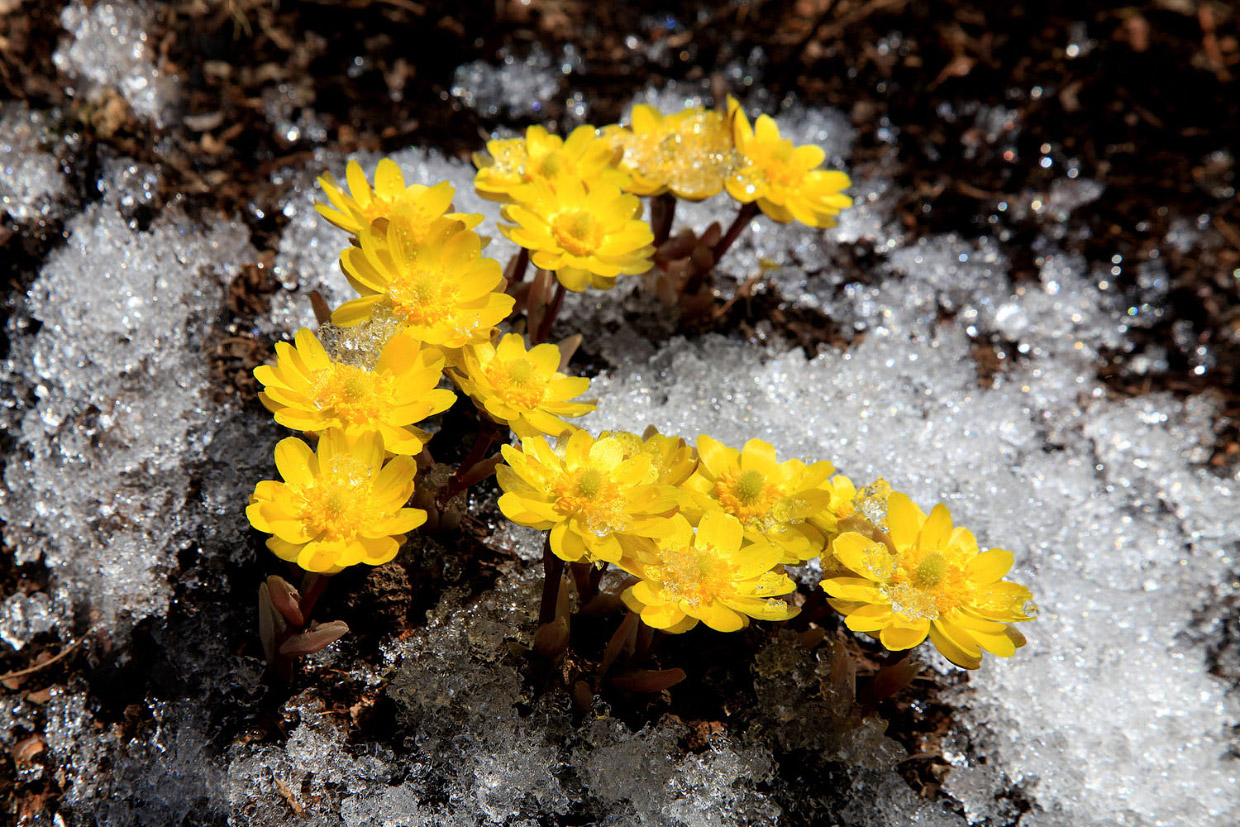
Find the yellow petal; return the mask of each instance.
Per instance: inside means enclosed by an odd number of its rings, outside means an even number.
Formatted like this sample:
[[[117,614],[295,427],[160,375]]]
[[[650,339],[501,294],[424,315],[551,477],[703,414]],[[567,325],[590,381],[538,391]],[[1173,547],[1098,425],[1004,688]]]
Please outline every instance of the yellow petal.
[[[697,439],[697,447],[700,459],[699,472],[706,471],[703,475],[712,482],[725,472],[739,467],[739,452],[735,449],[729,447],[704,434]]]
[[[293,544],[275,537],[270,537],[266,542],[266,547],[281,559],[292,562],[297,560],[305,544]]]
[[[654,606],[641,606],[639,610],[641,619],[646,625],[656,629],[668,629],[676,626],[684,620],[686,614],[674,604],[666,604]]]
[[[995,549],[979,555],[968,562],[965,569],[967,577],[975,583],[981,585],[988,585],[1002,579],[1010,570],[1014,563],[1014,555],[1010,551]]]
[[[722,632],[734,632],[744,628],[747,622],[746,617],[718,602],[710,602],[684,612],[698,618],[698,619],[714,630]]]
[[[587,554],[587,549],[580,535],[571,529],[568,520],[559,523],[552,528],[549,536],[552,552],[560,558],[570,562],[578,561]]]
[[[889,606],[875,605],[863,605],[845,616],[845,624],[850,630],[858,632],[870,632],[879,631],[894,622],[894,616]]]
[[[778,464],[776,451],[770,444],[758,439],[752,439],[745,443],[740,455],[740,466],[742,470],[754,470],[766,475],[774,472]]]
[[[941,550],[946,546],[952,532],[952,522],[948,508],[942,504],[937,504],[923,524],[918,539],[918,543],[921,548],[929,550]]]
[[[922,514],[918,508],[907,495],[900,492],[893,492],[888,499],[887,521],[889,529],[889,534],[898,551],[905,551],[915,543],[922,524]]]
[[[828,595],[833,597],[851,601],[889,605],[890,602],[872,582],[858,577],[836,577],[822,580],[821,585]]]
[[[351,327],[371,317],[374,308],[383,297],[377,295],[375,296],[363,297],[346,302],[334,311],[331,318],[333,324],[342,327]]]
[[[981,662],[981,651],[962,629],[942,620],[934,620],[931,625],[929,635],[934,646],[951,662],[966,669],[977,669]]]
[[[717,549],[722,552],[733,552],[739,550],[744,534],[744,529],[739,520],[723,511],[706,513],[699,523],[695,545],[702,547],[709,546]]]
[[[489,345],[484,345],[477,348],[475,352],[480,357],[480,365],[490,361],[486,358],[489,354],[505,363],[522,357],[527,353],[523,337],[514,333],[508,333],[502,337],[497,346],[493,348]]]
[[[300,439],[293,437],[280,440],[275,449],[275,461],[277,468],[285,482],[299,485],[311,483],[314,479],[310,464],[313,453],[308,445]]]
[[[856,532],[849,532],[836,537],[832,544],[832,552],[836,559],[853,572],[869,580],[882,581],[891,574],[893,566],[890,555],[885,547]]]
[[[380,565],[389,561],[395,557],[400,547],[400,543],[391,536],[376,538],[360,538],[359,542],[363,550],[362,562],[372,565]]]
[[[900,651],[909,649],[921,643],[926,637],[929,631],[931,623],[929,620],[920,620],[908,624],[898,623],[883,627],[880,633],[880,641],[884,647],[892,651]]]
[[[403,194],[405,187],[403,176],[397,164],[389,158],[383,158],[378,164],[375,175],[375,193],[384,200],[391,201]]]

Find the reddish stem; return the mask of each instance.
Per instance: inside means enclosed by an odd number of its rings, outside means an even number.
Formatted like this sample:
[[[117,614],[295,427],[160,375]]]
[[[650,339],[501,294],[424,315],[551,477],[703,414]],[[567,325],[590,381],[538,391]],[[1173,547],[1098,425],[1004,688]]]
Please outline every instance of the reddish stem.
[[[324,592],[330,579],[328,575],[310,572],[306,575],[302,583],[300,607],[305,620],[308,625],[312,611],[315,605]]]
[[[461,481],[467,472],[484,459],[498,436],[499,432],[494,422],[484,415],[479,415],[479,429],[476,435],[475,442],[469,453],[459,466],[457,470],[449,481],[440,498],[440,502],[447,502],[461,491]]]
[[[657,248],[667,241],[674,223],[674,219],[677,202],[675,197],[670,192],[661,194],[653,199],[651,203],[651,224],[654,237],[653,246]]]
[[[539,626],[552,622],[555,618],[559,595],[559,590],[565,565],[563,560],[552,552],[549,537],[544,544],[543,560],[545,577],[539,615]]]
[[[508,283],[507,292],[511,294],[514,290],[516,285],[522,282],[526,275],[530,258],[529,249],[522,247],[509,263],[508,270],[505,274]]]
[[[720,260],[744,230],[758,213],[758,205],[752,202],[742,205],[736,217],[712,251],[712,255],[716,263]]]
[[[564,284],[557,281],[556,291],[551,302],[547,307],[532,343],[534,345],[543,343],[547,340],[554,322],[559,312],[563,302],[566,290]]]

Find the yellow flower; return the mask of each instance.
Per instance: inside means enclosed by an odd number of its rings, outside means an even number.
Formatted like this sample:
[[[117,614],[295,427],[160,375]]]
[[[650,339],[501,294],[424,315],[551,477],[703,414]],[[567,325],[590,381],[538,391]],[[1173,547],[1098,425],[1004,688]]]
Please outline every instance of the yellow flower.
[[[1036,612],[1029,589],[1002,579],[1014,563],[1012,552],[998,549],[980,553],[972,532],[954,527],[947,507],[938,504],[928,517],[903,493],[892,493],[888,501],[888,535],[877,540],[856,532],[842,533],[833,544],[834,557],[849,570],[845,575],[825,579],[822,584],[832,606],[845,615],[845,623],[851,630],[875,634],[888,650],[903,650],[919,645],[928,635],[937,649],[954,664],[971,669],[979,667],[983,650],[1008,658],[1025,642],[1021,634],[1006,624],[1030,620]]]
[[[515,243],[531,251],[531,259],[536,266],[553,272],[567,289],[579,292],[591,286],[601,289],[612,288],[618,275],[644,273],[652,267],[653,234],[648,224],[640,220],[642,205],[636,196],[622,193],[615,185],[591,182],[590,189],[579,179],[559,178],[553,185],[541,180],[512,190],[514,202],[503,207],[502,215],[516,226],[500,225],[500,231]]]
[[[351,160],[346,166],[346,178],[350,193],[345,192],[328,172],[318,179],[331,205],[316,203],[316,210],[332,224],[356,236],[376,220],[390,217],[400,209],[415,217],[420,224],[427,225],[448,212],[454,195],[454,188],[446,181],[431,187],[417,184],[406,185],[398,165],[388,157],[378,163],[373,191],[359,163]],[[481,222],[482,215],[449,214],[449,217],[462,220],[471,228]]]
[[[529,437],[541,434],[556,436],[572,427],[561,417],[578,417],[595,410],[595,403],[587,401],[569,401],[589,390],[589,378],[571,377],[557,371],[562,357],[559,348],[552,344],[540,344],[527,351],[522,336],[509,333],[495,346],[488,342],[471,345],[463,351],[461,367],[449,372],[458,386],[495,420],[507,424],[518,437]]]
[[[245,513],[257,530],[274,535],[267,540],[267,547],[282,559],[295,562],[307,571],[331,573],[359,562],[377,566],[394,558],[407,533],[425,522],[427,516],[424,510],[403,507],[413,492],[416,466],[412,458],[398,455],[385,464],[382,437],[370,431],[352,440],[337,428],[324,432],[315,451],[295,436],[281,441],[275,448],[275,462],[284,482],[266,480],[258,483]]]
[[[535,180],[550,180],[562,177],[621,186],[626,183],[628,176],[612,164],[616,152],[609,142],[599,138],[593,126],[578,126],[566,139],[548,133],[542,126],[529,126],[524,138],[497,139],[487,142],[487,153],[474,153],[473,159],[478,171],[475,177],[475,187],[480,196],[495,201],[509,201],[514,188]]]
[[[650,459],[642,454],[626,458],[623,443],[615,438],[594,438],[586,431],[576,430],[554,450],[543,436],[522,439],[520,448],[504,445],[501,452],[508,465],[497,467],[497,479],[503,492],[498,503],[504,515],[517,524],[550,531],[551,551],[563,559],[617,562],[623,557],[639,556],[641,547],[651,545],[641,540],[665,532],[668,522],[663,515],[675,508],[675,498],[669,488],[644,482],[649,473]]]
[[[804,562],[820,554],[825,544],[825,537],[808,519],[821,511],[830,502],[830,494],[820,486],[834,470],[830,462],[816,462],[809,466],[797,459],[779,463],[773,446],[758,439],[749,440],[740,451],[722,444],[703,434],[698,441],[699,466],[684,487],[694,494],[692,503],[684,508],[691,521],[712,509],[719,509],[739,519],[750,541],[767,540],[781,547],[788,563]]]
[[[418,341],[447,348],[459,348],[476,341],[488,341],[493,327],[510,313],[514,303],[513,297],[495,291],[504,283],[500,263],[481,256],[480,237],[458,220],[443,218],[434,220],[421,238],[410,233],[402,222],[373,225],[363,230],[358,245],[343,252],[340,262],[346,276],[361,296],[342,305],[331,315],[334,325],[351,327],[374,315],[391,315]]]
[[[351,439],[366,431],[377,431],[382,437],[385,449],[393,454],[418,454],[430,435],[412,425],[449,408],[457,398],[452,391],[437,389],[445,359],[437,349],[425,348],[407,334],[396,335],[387,343],[373,369],[333,361],[312,331],[302,327],[295,336],[295,346],[277,342],[277,365],[259,367],[253,372],[265,391],[258,396],[280,425],[314,434],[332,428],[341,428]]]
[[[642,436],[624,431],[606,431],[600,434],[600,438],[616,438],[622,443],[625,458],[641,454],[649,457],[651,464],[645,482],[677,487],[682,485],[692,474],[699,464],[695,448],[686,444],[683,438],[661,435],[654,426],[649,426]]]
[[[847,175],[840,171],[818,169],[825,159],[825,152],[816,145],[794,146],[791,140],[781,138],[777,124],[770,116],[761,115],[753,128],[737,102],[729,97],[727,110],[733,119],[734,137],[740,158],[737,169],[725,185],[730,195],[742,203],[757,203],[762,212],[778,222],[785,223],[795,220],[812,227],[830,227],[836,224],[835,217],[842,209],[852,206],[852,199],[841,192],[852,183]]]
[[[630,112],[631,128],[611,127],[606,134],[624,151],[620,166],[632,174],[632,180],[624,189],[639,196],[657,195],[669,190],[679,198],[698,201],[722,192],[726,181],[733,172],[735,157],[732,130],[728,118],[722,113],[700,107],[690,107],[678,113],[664,115],[650,105],[638,104]]]
[[[783,551],[765,540],[746,545],[744,529],[736,518],[718,511],[704,515],[696,529],[681,514],[672,517],[672,531],[657,541],[657,554],[645,561],[625,560],[620,565],[640,580],[621,595],[624,603],[651,627],[676,633],[687,631],[700,621],[719,632],[734,632],[747,626],[749,618],[782,621],[797,615],[798,610],[776,597],[792,592],[796,586],[778,567]]]

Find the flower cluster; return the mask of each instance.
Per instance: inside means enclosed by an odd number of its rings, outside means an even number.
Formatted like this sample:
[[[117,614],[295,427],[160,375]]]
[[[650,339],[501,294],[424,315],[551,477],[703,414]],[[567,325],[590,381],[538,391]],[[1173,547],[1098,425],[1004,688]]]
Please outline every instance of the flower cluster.
[[[725,113],[697,106],[666,116],[645,103],[632,107],[629,128],[611,127],[606,132],[622,154],[619,166],[630,173],[629,192],[652,196],[667,192],[686,200],[701,200],[725,191],[741,204],[756,203],[763,213],[779,223],[797,221],[812,227],[831,227],[840,211],[853,203],[843,192],[851,183],[847,175],[838,171],[819,169],[826,158],[822,148],[812,145],[797,146],[781,135],[777,123],[768,115],[760,115],[753,127],[737,101],[728,97]]]
[[[571,421],[595,410],[587,380],[567,372],[576,344],[545,341],[566,292],[611,288],[619,277],[659,270],[689,277],[661,282],[701,297],[703,277],[754,215],[823,228],[850,204],[846,174],[825,168],[820,147],[794,145],[767,114],[752,122],[731,97],[722,111],[694,105],[674,114],[634,105],[626,125],[581,126],[564,139],[534,125],[523,136],[492,140],[475,156],[477,193],[502,204],[499,231],[521,248],[507,270],[485,254],[481,215],[453,212],[453,186],[409,184],[391,158],[379,161],[372,185],[356,161],[346,166],[346,187],[324,174],[322,216],[345,233],[339,265],[356,295],[336,308],[316,310],[323,328],[298,330],[292,343],[277,343],[275,363],[255,369],[263,403],[279,423],[304,435],[279,442],[274,457],[281,479],[258,482],[246,514],[274,554],[311,572],[330,573],[358,563],[377,565],[393,559],[410,531],[429,522],[464,489],[494,472],[502,492],[497,506],[510,521],[547,532],[548,587],[543,608],[561,606],[558,561],[576,564],[573,576],[594,584],[589,567],[615,566],[630,576],[619,599],[647,626],[677,634],[701,624],[721,632],[736,632],[756,620],[783,621],[797,616],[804,602],[786,568],[817,561],[827,601],[850,630],[871,635],[889,650],[904,651],[927,640],[960,667],[979,667],[983,651],[1007,658],[1025,642],[1012,625],[1034,617],[1030,591],[1003,579],[1015,559],[1009,551],[980,549],[971,532],[954,526],[945,505],[926,513],[881,479],[859,489],[828,462],[778,457],[772,445],[755,438],[736,448],[703,434],[693,443],[654,431],[588,433]],[[451,410],[473,422],[477,441],[451,477],[412,500],[418,468],[434,468],[427,420]],[[741,204],[732,228],[671,236],[675,198],[696,201],[725,194]],[[278,577],[266,600],[296,627],[307,628]],[[510,433],[498,456],[485,457],[495,440]],[[531,284],[522,284],[529,263],[541,271]],[[340,630],[302,632],[326,640]],[[643,197],[653,199],[646,221]]]
[[[299,329],[292,343],[276,343],[276,363],[255,368],[261,400],[279,423],[317,440],[317,449],[297,438],[286,439],[276,448],[276,465],[284,481],[259,482],[246,512],[253,527],[270,535],[266,545],[275,554],[311,572],[330,573],[358,563],[377,565],[392,559],[409,531],[428,521],[426,510],[406,507],[414,491],[415,457],[424,453],[431,435],[418,424],[453,407],[458,395],[442,385],[450,379],[489,417],[521,434],[557,434],[569,427],[564,419],[593,411],[593,403],[574,401],[590,383],[561,373],[561,350],[549,343],[527,350],[520,335],[510,334],[494,345],[498,325],[511,314],[515,299],[506,293],[500,263],[482,255],[483,240],[475,231],[483,216],[450,212],[454,191],[450,184],[408,185],[394,161],[385,158],[378,163],[373,188],[356,161],[347,164],[347,192],[328,174],[319,179],[329,203],[319,205],[320,214],[351,236],[340,258],[342,272],[358,295],[331,312],[332,331],[357,346],[329,349],[311,329]]]
[[[695,450],[676,438],[648,431],[644,436],[608,431],[596,439],[580,429],[554,444],[539,435],[504,448],[499,477],[502,513],[518,524],[549,531],[549,551],[566,561],[615,564],[638,579],[621,596],[647,625],[670,632],[684,632],[701,622],[718,631],[737,631],[754,619],[787,620],[799,610],[781,597],[795,590],[783,567],[822,557],[823,587],[851,630],[875,634],[886,648],[903,651],[929,638],[951,662],[976,669],[983,649],[1006,658],[1024,641],[1009,624],[1031,619],[1034,609],[1028,589],[1002,580],[1014,560],[1009,551],[980,552],[972,533],[953,528],[946,507],[939,504],[927,518],[904,494],[893,493],[883,481],[859,491],[828,462],[779,461],[773,446],[754,438],[739,451],[703,434]]]
[[[725,192],[742,204],[754,204],[776,222],[799,221],[813,227],[831,227],[840,210],[852,204],[843,191],[851,183],[843,172],[820,169],[826,155],[818,146],[797,146],[782,136],[772,117],[762,114],[753,127],[735,99],[729,99],[724,113],[698,106],[666,115],[643,103],[632,107],[628,126],[578,127],[564,140],[539,127],[529,127],[524,137],[490,140],[486,152],[475,154],[477,192],[487,198],[504,202],[502,233],[530,252],[534,265],[554,273],[566,290],[609,289],[620,275],[646,273],[652,266],[654,232],[642,219],[642,207],[636,196],[670,195],[695,202]]]

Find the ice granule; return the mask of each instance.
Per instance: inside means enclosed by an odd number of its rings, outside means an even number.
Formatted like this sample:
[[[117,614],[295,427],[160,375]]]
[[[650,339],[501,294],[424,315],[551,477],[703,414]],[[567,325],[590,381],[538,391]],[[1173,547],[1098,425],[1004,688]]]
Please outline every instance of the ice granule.
[[[1057,221],[1066,221],[1072,212],[1095,201],[1102,196],[1105,186],[1100,182],[1084,178],[1062,178],[1052,182],[1046,204],[1050,217]]]
[[[674,113],[690,107],[709,105],[709,86],[707,82],[694,83],[671,80],[661,87],[648,86],[636,95],[623,110],[622,122],[628,124],[628,114],[634,105],[647,104],[664,113]]]
[[[683,752],[684,725],[670,719],[633,729],[599,705],[578,723],[565,692],[533,692],[524,673],[527,666],[511,647],[528,644],[537,608],[541,566],[522,565],[507,570],[493,589],[470,603],[468,593],[450,591],[429,615],[427,627],[387,644],[387,696],[394,705],[397,749],[379,745],[351,745],[316,700],[294,698],[285,711],[299,719],[286,746],[235,744],[228,753],[229,798],[233,823],[288,823],[289,807],[299,812],[298,823],[378,827],[382,825],[531,825],[570,819],[607,826],[732,827],[779,824],[781,807],[764,787],[777,783],[773,756],[765,746],[727,732],[716,734],[701,754]]]
[[[511,551],[521,560],[529,562],[542,561],[546,533],[540,530],[518,525],[503,519],[487,539],[487,544],[493,548]]]
[[[161,73],[156,66],[156,50],[148,35],[154,21],[152,8],[141,2],[119,2],[89,3],[74,0],[61,11],[61,24],[71,38],[62,42],[52,58],[59,70],[83,83],[85,95],[97,100],[109,89],[119,92],[138,116],[152,119],[159,128],[171,122],[180,94],[178,77]]]
[[[878,770],[892,768],[904,755],[904,748],[883,735],[887,723],[873,715],[863,717],[855,697],[853,662],[837,640],[815,650],[806,649],[792,630],[783,630],[760,649],[754,659],[755,722],[748,733],[775,744],[783,751],[807,750],[818,759]]]
[[[20,650],[36,635],[51,630],[55,624],[55,618],[49,598],[45,593],[39,592],[28,595],[19,592],[11,595],[0,604],[0,639],[16,650]]]
[[[942,801],[926,801],[918,797],[903,779],[896,773],[881,773],[863,770],[854,774],[852,780],[853,789],[864,792],[854,797],[844,808],[839,817],[839,823],[848,827],[961,827],[965,822]]]
[[[1008,263],[994,239],[984,238],[975,242],[965,241],[954,234],[920,239],[912,245],[894,250],[889,257],[890,266],[897,272],[929,286],[935,290],[942,305],[952,311],[967,303],[988,305],[992,302],[991,296],[996,290],[1006,287],[1004,277]]]
[[[566,44],[555,57],[541,45],[535,43],[525,58],[519,58],[507,47],[501,50],[499,66],[481,60],[459,66],[454,73],[450,94],[466,106],[488,117],[520,118],[539,115],[560,91],[566,76],[582,69],[583,62],[575,47]]]
[[[666,723],[648,727],[635,733],[618,720],[600,716],[582,726],[582,742],[572,757],[586,792],[600,803],[605,816],[598,824],[608,827],[680,827],[721,827],[744,824],[778,824],[782,810],[769,797],[756,792],[754,787],[770,780],[774,769],[770,753],[762,746],[740,746],[736,740],[725,736],[714,738],[705,752],[675,759],[680,731]]]
[[[193,468],[207,457],[216,422],[227,413],[213,401],[204,339],[220,314],[225,288],[242,263],[255,257],[245,226],[217,220],[201,227],[170,210],[143,231],[122,213],[123,205],[141,197],[131,188],[144,179],[138,168],[118,164],[108,169],[104,199],[68,223],[66,244],[50,256],[9,325],[14,350],[0,369],[7,385],[2,426],[18,440],[0,486],[0,517],[19,564],[42,560],[50,568],[58,618],[69,619],[78,600],[87,603],[105,629],[122,635],[129,623],[163,610],[172,592],[166,576],[177,567],[177,554],[189,546],[202,516],[186,506],[194,495]]]
[[[56,218],[62,210],[61,201],[67,196],[67,180],[58,160],[49,150],[56,140],[54,114],[31,109],[22,103],[10,102],[0,107],[0,211],[19,224],[31,222],[39,218]]]

